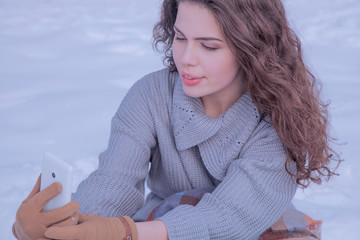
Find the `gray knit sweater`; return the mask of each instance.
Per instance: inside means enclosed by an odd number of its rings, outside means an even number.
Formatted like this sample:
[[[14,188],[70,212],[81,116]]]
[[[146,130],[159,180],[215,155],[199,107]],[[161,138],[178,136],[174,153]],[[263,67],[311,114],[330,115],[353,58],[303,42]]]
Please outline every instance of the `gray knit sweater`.
[[[186,96],[183,92],[179,75],[164,69],[145,76],[134,84],[125,97],[112,120],[111,133],[107,150],[99,155],[99,167],[84,180],[73,195],[73,199],[79,202],[82,212],[97,214],[110,217],[126,215],[132,216],[136,221],[143,221],[157,204],[165,198],[177,192],[198,188],[215,187],[214,191],[205,195],[197,206],[181,205],[160,218],[166,225],[170,240],[181,239],[255,239],[278,219],[286,209],[296,191],[296,186],[285,169],[286,154],[274,128],[268,121],[261,120],[257,109],[247,92],[227,112],[215,118],[208,117],[204,112],[200,99]],[[151,192],[144,202],[144,188],[145,180]]]

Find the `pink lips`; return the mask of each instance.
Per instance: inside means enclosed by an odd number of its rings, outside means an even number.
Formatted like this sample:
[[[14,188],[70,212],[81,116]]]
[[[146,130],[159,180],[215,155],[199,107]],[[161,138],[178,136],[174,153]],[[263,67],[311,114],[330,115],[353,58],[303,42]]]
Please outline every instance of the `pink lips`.
[[[194,75],[186,73],[182,73],[181,76],[182,80],[185,85],[192,86],[196,85],[202,81],[205,78]]]

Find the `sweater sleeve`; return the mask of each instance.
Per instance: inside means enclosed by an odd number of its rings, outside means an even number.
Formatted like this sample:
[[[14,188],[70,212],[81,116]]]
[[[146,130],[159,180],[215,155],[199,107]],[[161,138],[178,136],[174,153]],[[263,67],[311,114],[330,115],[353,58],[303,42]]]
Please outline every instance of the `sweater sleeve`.
[[[98,169],[91,173],[88,178],[81,182],[76,191],[71,198],[79,202],[81,212],[86,213],[98,214],[103,216],[112,217],[127,215],[131,216],[143,205],[144,197],[144,184],[148,171],[148,167],[151,154],[151,148],[156,144],[155,135],[155,130],[150,112],[148,107],[146,83],[147,78],[145,78],[135,83],[124,98],[112,120],[110,137],[107,149],[99,155],[99,164]]]
[[[270,132],[251,141],[246,148],[245,152],[237,159],[232,162],[228,169],[225,177],[212,193],[206,194],[196,206],[185,205],[181,205],[159,218],[166,224],[170,240],[187,239],[256,239],[281,216],[286,209],[294,195],[296,190],[296,185],[285,169],[285,159],[286,155],[282,146],[274,130],[270,127]]]

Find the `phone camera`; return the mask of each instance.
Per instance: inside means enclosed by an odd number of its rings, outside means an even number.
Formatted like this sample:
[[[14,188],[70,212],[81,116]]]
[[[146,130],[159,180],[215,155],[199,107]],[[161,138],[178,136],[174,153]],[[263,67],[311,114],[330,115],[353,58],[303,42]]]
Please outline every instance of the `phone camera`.
[[[55,178],[56,176],[54,172],[52,172],[52,177]]]

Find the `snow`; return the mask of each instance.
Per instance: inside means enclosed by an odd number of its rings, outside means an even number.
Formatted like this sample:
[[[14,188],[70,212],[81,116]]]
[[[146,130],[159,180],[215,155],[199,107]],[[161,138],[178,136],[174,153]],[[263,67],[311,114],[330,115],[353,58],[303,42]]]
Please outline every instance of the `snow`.
[[[153,51],[151,44],[152,27],[159,17],[160,0],[26,0],[0,0],[0,181],[0,239],[12,239],[11,228],[18,207],[31,190],[40,171],[43,152],[49,151],[63,158],[75,167],[74,192],[78,183],[97,167],[97,155],[106,148],[111,118],[129,87],[138,79],[149,72],[162,68],[161,56]],[[290,22],[302,40],[305,58],[310,67],[323,83],[323,99],[331,99],[331,132],[340,141],[332,146],[345,158],[338,171],[341,175],[320,186],[312,185],[309,189],[297,191],[294,201],[295,205],[312,217],[323,221],[323,239],[360,239],[360,174],[358,170],[360,166],[360,127],[356,123],[360,116],[360,0],[285,0]]]

